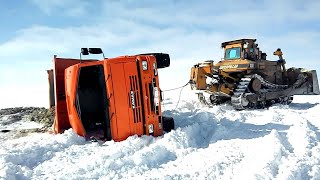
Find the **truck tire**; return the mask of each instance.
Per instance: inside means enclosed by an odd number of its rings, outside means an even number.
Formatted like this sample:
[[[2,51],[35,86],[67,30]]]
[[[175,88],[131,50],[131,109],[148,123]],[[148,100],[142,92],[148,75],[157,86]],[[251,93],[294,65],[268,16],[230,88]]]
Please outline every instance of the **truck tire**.
[[[169,132],[174,129],[174,121],[172,117],[167,117],[163,116],[162,118],[163,124],[163,130],[167,132]]]
[[[165,68],[170,66],[170,58],[169,54],[163,53],[147,53],[143,54],[137,54],[140,55],[153,55],[156,59],[157,65],[157,69]]]

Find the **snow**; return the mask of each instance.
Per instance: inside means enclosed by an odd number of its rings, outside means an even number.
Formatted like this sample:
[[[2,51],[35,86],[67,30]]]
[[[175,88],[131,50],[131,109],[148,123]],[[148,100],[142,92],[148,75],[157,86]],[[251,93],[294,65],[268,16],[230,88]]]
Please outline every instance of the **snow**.
[[[9,139],[12,139],[18,136],[19,136],[18,133],[20,130],[27,130],[40,128],[44,127],[41,124],[31,121],[28,120],[26,116],[24,116],[20,113],[15,113],[17,114],[6,115],[0,116],[0,143]]]
[[[18,112],[17,114],[5,115],[2,117],[0,117],[0,131],[5,130],[18,130],[29,129],[40,128],[43,126],[35,122],[25,119],[25,117],[21,117],[21,116]]]
[[[296,96],[292,104],[288,105],[275,105],[268,109],[236,111],[229,105],[216,106],[212,108],[203,107],[196,100],[196,96],[187,87],[182,91],[181,100],[176,108],[180,91],[166,92],[163,110],[165,115],[174,116],[176,129],[160,137],[142,136],[143,137],[133,136],[122,142],[89,142],[74,133],[71,129],[57,135],[46,133],[34,133],[29,136],[1,141],[0,152],[0,177],[6,179],[157,179],[320,179],[320,138],[319,134],[320,120],[320,96]]]

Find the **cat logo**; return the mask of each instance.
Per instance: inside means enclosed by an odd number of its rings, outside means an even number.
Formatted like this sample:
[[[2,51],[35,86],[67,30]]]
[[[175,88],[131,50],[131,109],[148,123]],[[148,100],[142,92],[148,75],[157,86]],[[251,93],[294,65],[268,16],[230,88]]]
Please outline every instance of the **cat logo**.
[[[233,64],[235,65],[224,65],[219,67],[220,70],[225,69],[227,69],[238,68],[238,64]]]
[[[132,109],[135,109],[136,107],[135,99],[135,95],[134,91],[131,91],[130,94],[131,95],[131,99]]]

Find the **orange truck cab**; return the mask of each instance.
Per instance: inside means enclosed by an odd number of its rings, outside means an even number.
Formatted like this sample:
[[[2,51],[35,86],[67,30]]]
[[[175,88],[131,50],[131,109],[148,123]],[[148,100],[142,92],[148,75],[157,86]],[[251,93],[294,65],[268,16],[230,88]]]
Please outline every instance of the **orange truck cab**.
[[[149,135],[158,136],[162,135],[164,131],[169,131],[174,128],[174,122],[172,118],[162,116],[161,105],[161,94],[159,86],[158,69],[170,66],[170,58],[168,54],[160,53],[152,53],[130,56],[122,56],[114,58],[105,58],[101,61],[97,60],[81,60],[81,54],[79,59],[59,58],[55,55],[53,60],[54,62],[54,69],[48,71],[50,88],[50,106],[55,108],[54,132],[61,133],[63,130],[71,128],[78,134],[87,138],[92,137],[107,140],[121,141],[132,135]],[[100,48],[82,48],[82,55],[95,54],[103,53]]]

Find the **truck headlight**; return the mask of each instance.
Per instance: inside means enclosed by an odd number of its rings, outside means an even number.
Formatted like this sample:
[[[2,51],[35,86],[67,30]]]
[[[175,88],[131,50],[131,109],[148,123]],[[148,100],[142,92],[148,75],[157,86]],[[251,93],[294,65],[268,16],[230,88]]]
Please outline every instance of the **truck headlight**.
[[[158,87],[154,87],[154,104],[155,106],[159,106],[159,91]]]
[[[156,77],[157,73],[157,70],[156,63],[153,63],[154,74]]]
[[[148,125],[149,133],[153,133],[154,132],[154,128],[153,124],[151,124],[149,126]]]
[[[147,61],[142,61],[142,68],[143,70],[147,70],[148,69],[148,65]]]

